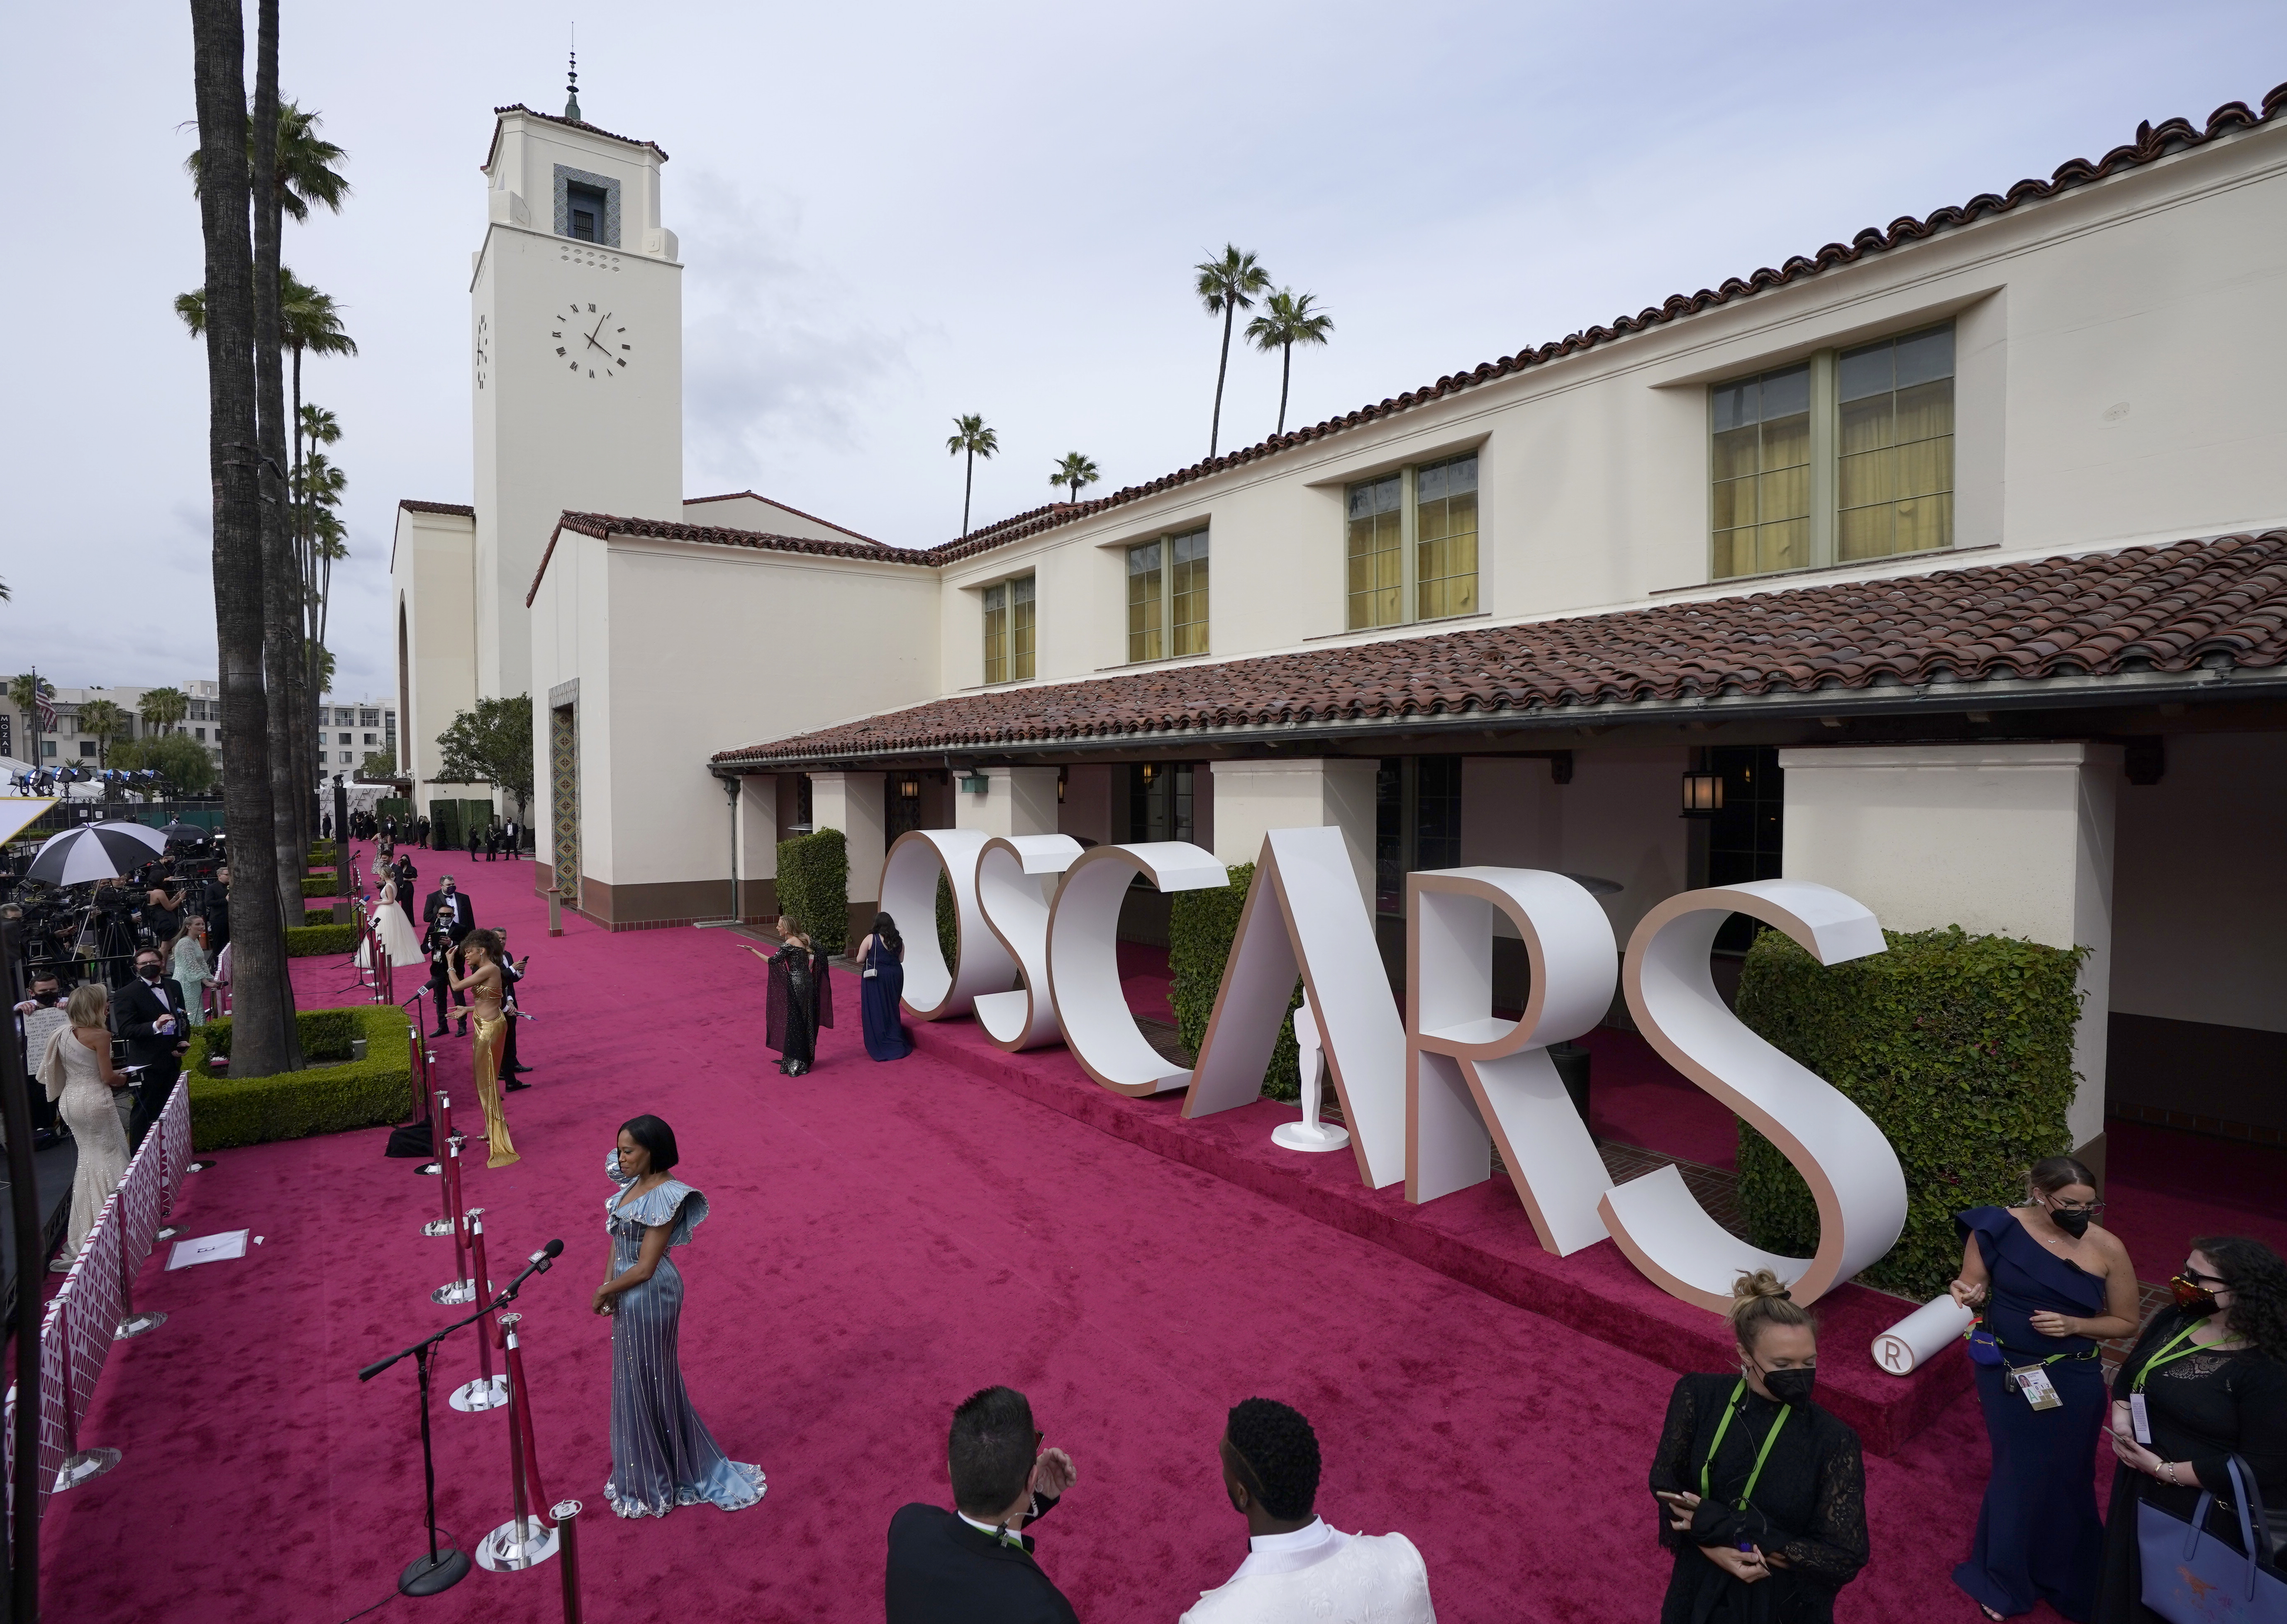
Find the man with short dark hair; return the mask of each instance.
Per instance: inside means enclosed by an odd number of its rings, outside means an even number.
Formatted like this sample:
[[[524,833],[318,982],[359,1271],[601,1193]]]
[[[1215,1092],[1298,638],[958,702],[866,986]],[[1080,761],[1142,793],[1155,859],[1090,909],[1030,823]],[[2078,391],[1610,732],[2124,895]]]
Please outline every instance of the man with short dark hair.
[[[1051,1510],[1076,1478],[1071,1459],[1061,1447],[1044,1450],[1026,1397],[1003,1385],[977,1391],[955,1410],[946,1453],[956,1510],[916,1502],[900,1508],[890,1525],[885,1591],[887,1624],[1077,1624],[1077,1614],[1033,1559],[1033,1539],[1020,1529]]]
[[[1316,1434],[1298,1411],[1275,1400],[1250,1397],[1231,1408],[1218,1447],[1227,1498],[1247,1520],[1250,1553],[1225,1585],[1203,1594],[1178,1624],[1310,1624],[1325,1617],[1370,1618],[1393,1624],[1435,1624],[1425,1566],[1418,1549],[1401,1533],[1343,1535],[1314,1513],[1321,1462]]]
[[[131,1147],[137,1147],[163,1108],[179,1072],[181,1058],[187,1048],[187,1005],[180,983],[166,974],[158,951],[145,947],[135,957],[135,978],[112,997],[117,1035],[126,1040],[127,1062],[145,1068],[132,1090],[131,1111],[125,1123]]]

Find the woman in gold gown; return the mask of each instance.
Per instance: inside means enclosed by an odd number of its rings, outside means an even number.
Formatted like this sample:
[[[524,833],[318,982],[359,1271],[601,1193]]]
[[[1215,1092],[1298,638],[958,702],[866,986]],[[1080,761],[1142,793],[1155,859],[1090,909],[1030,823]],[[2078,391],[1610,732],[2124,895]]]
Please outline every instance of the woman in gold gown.
[[[466,975],[449,978],[453,989],[468,994],[473,1033],[473,1065],[475,1085],[486,1120],[489,1168],[499,1168],[518,1161],[505,1119],[498,1069],[509,1018],[504,1010],[501,964],[504,950],[497,934],[482,928],[472,931],[463,944]]]

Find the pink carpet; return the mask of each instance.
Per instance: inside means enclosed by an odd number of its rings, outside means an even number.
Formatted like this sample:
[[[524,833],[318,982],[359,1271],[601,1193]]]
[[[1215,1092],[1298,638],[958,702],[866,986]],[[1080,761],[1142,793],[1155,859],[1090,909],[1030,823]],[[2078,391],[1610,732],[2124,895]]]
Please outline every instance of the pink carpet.
[[[1221,1494],[1214,1444],[1227,1404],[1256,1391],[1291,1399],[1313,1418],[1327,1455],[1321,1510],[1345,1528],[1404,1528],[1425,1551],[1441,1620],[1590,1620],[1649,1616],[1666,1578],[1642,1479],[1673,1376],[1666,1370],[923,1056],[882,1067],[863,1058],[851,979],[813,1076],[779,1078],[758,1043],[759,969],[734,938],[691,929],[609,935],[575,918],[550,941],[524,865],[457,864],[483,921],[510,920],[534,955],[524,1048],[538,1086],[510,1101],[522,1163],[469,1177],[503,1263],[561,1235],[564,1263],[527,1289],[525,1323],[548,1494],[579,1497],[591,1619],[878,1620],[882,1530],[898,1503],[946,1497],[941,1440],[949,1407],[973,1387],[1004,1379],[1028,1390],[1049,1439],[1075,1455],[1081,1481],[1041,1534],[1041,1560],[1088,1620],[1169,1620],[1237,1564],[1245,1541]],[[410,1363],[360,1385],[356,1368],[445,1320],[426,1293],[451,1273],[450,1242],[420,1237],[437,1186],[382,1155],[382,1130],[224,1153],[187,1181],[177,1219],[192,1235],[248,1226],[265,1242],[243,1260],[142,1275],[137,1303],[171,1315],[164,1328],[114,1350],[82,1439],[124,1450],[119,1470],[51,1502],[44,1537],[44,1602],[54,1620],[337,1620],[383,1600],[423,1541]],[[735,1517],[690,1507],[661,1522],[621,1523],[601,1503],[607,1466],[608,1329],[585,1305],[603,1266],[601,1163],[619,1120],[650,1108],[673,1123],[715,1214],[685,1253],[684,1367],[697,1405],[728,1450],[769,1471],[769,1498]],[[1974,1407],[1959,1402],[1894,1458],[1868,1462],[1875,1563],[1843,1596],[1840,1617],[1887,1620],[1967,1613],[1946,1576],[1967,1544],[1987,1455]],[[435,1404],[441,1519],[467,1543],[509,1516],[503,1418],[456,1413]],[[513,1624],[557,1617],[557,1567],[471,1578],[436,1601],[393,1601],[377,1615]],[[447,1385],[474,1374],[474,1345],[463,1339],[441,1366]],[[448,1073],[465,1076],[465,1041],[440,1045]],[[297,966],[313,995],[330,966]]]

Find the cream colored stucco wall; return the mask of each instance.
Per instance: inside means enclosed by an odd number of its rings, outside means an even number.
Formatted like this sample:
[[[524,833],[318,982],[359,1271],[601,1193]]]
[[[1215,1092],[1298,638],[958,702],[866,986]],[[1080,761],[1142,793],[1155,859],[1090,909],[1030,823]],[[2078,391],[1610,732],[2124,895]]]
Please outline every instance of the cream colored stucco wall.
[[[2287,126],[2266,129],[1562,360],[996,549],[944,571],[944,690],[953,692],[982,682],[981,587],[1015,574],[1035,573],[1039,680],[1088,677],[1126,661],[1124,546],[1208,522],[1213,534],[1212,658],[1288,649],[1344,634],[1342,486],[1349,481],[1477,446],[1481,458],[1481,588],[1491,619],[1525,619],[1628,606],[1681,587],[1729,592],[1929,569],[1949,561],[1935,554],[1729,587],[1708,584],[1707,383],[1950,319],[1957,331],[1957,543],[1964,564],[2287,524],[2287,416],[2275,408],[2275,378],[2287,373]]]
[[[439,759],[436,741],[459,712],[474,707],[476,694],[474,602],[473,519],[455,515],[424,513],[400,508],[392,554],[390,618],[386,634],[392,653],[398,646],[397,612],[401,605],[405,618],[406,692],[399,732],[400,770],[415,776],[416,805],[426,805]]]
[[[850,542],[868,539],[750,493],[685,500],[681,517],[687,524],[749,531],[770,534]]]
[[[1546,760],[1466,757],[1463,763],[1462,863],[1543,869],[1611,879],[1623,887],[1618,893],[1600,896],[1620,949],[1642,915],[1688,885],[1688,824],[1678,814],[1680,777],[1689,761],[1689,751],[1682,748],[1614,748],[1575,752],[1573,782],[1557,785]]]

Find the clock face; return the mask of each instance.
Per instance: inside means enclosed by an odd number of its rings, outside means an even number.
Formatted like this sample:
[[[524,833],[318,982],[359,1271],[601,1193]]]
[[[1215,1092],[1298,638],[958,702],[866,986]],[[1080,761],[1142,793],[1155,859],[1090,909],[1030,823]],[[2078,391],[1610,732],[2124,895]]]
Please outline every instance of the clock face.
[[[633,344],[627,327],[608,307],[591,302],[572,302],[551,317],[550,340],[558,358],[565,360],[570,374],[590,380],[613,378],[629,367]]]
[[[476,335],[474,357],[476,384],[480,390],[486,387],[488,374],[491,341],[489,331],[488,316],[480,314]]]

